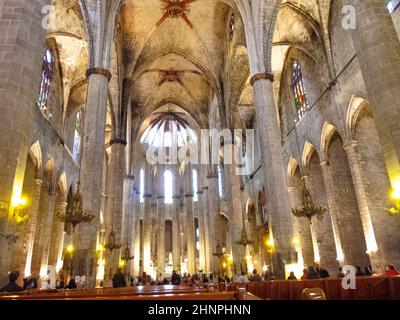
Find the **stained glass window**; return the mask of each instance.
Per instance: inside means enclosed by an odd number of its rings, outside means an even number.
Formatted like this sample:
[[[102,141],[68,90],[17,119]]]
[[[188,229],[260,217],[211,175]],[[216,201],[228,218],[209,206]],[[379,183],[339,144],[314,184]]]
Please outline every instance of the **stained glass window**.
[[[297,60],[295,60],[293,66],[292,86],[295,99],[295,106],[297,114],[297,120],[300,120],[308,109],[308,105],[306,95],[303,76],[300,62]]]
[[[234,34],[235,28],[235,15],[232,13],[229,25],[229,37],[231,41],[232,39]]]
[[[81,119],[81,111],[79,111],[76,116],[75,123],[74,139],[73,152],[73,157],[75,160],[75,161],[79,162],[80,158],[81,135],[82,130],[81,129],[81,124],[82,126]]]
[[[51,83],[53,71],[53,56],[51,50],[47,49],[44,55],[41,76],[40,87],[40,91],[37,103],[40,109],[44,114],[47,118],[51,118],[50,111],[48,107],[48,101],[50,93]]]
[[[173,202],[173,176],[171,172],[171,171],[168,170],[164,172],[164,191],[165,203],[168,204],[172,204]]]

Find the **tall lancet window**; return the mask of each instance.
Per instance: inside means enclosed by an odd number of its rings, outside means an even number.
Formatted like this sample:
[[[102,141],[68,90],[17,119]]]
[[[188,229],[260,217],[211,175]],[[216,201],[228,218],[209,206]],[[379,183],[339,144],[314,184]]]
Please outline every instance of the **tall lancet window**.
[[[80,158],[81,135],[82,129],[81,131],[82,125],[82,113],[83,112],[79,111],[76,116],[75,120],[74,133],[74,138],[73,153],[73,157],[75,161],[79,162]]]
[[[51,114],[48,107],[48,103],[50,92],[53,73],[53,56],[51,50],[47,49],[44,55],[42,68],[40,86],[40,90],[38,99],[37,104],[40,109],[47,118],[51,118]]]
[[[172,204],[173,202],[173,176],[171,172],[171,171],[168,170],[164,172],[164,191],[165,203],[168,204]]]
[[[197,170],[194,169],[193,172],[193,201],[196,202],[198,201],[198,175]]]
[[[143,169],[141,169],[140,172],[140,203],[144,203],[144,194],[145,180],[144,182],[145,178],[145,173]]]
[[[306,94],[302,72],[301,63],[297,60],[295,60],[293,66],[292,85],[295,101],[295,105],[297,116],[297,117],[296,121],[300,120],[308,109],[308,104]]]
[[[222,198],[224,197],[224,189],[223,184],[224,186],[224,181],[223,168],[221,164],[217,166],[218,184],[219,197]]]

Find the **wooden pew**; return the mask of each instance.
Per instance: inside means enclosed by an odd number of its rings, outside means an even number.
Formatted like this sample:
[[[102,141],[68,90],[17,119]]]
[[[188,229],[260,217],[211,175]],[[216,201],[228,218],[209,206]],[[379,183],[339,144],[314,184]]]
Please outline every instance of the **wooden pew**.
[[[237,300],[242,298],[237,291],[223,292],[208,292],[206,288],[192,288],[185,286],[151,286],[147,287],[134,287],[118,289],[106,288],[108,289],[74,290],[63,291],[57,290],[49,292],[41,292],[34,294],[21,293],[13,294],[11,293],[0,296],[0,300]],[[250,294],[247,294],[245,299],[252,300],[258,300],[260,299]]]

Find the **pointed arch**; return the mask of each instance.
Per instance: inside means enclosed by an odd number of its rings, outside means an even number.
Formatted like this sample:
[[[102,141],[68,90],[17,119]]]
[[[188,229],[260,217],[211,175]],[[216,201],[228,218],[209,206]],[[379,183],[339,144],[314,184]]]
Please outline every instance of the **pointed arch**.
[[[288,169],[287,172],[288,178],[291,177],[293,177],[297,168],[298,164],[298,161],[291,155],[289,159],[288,165]]]
[[[29,155],[35,165],[37,171],[40,172],[42,171],[42,162],[43,164],[42,152],[41,148],[40,143],[39,141],[35,141],[37,142],[33,143],[29,150]]]
[[[303,148],[302,159],[302,163],[303,167],[307,167],[311,158],[312,155],[315,150],[315,148],[313,144],[308,141],[306,141]]]
[[[352,140],[354,138],[354,134],[355,128],[359,114],[360,114],[363,108],[368,106],[368,104],[367,100],[363,97],[357,94],[351,97],[347,111],[346,122],[345,133],[346,131],[346,137]]]
[[[321,154],[325,155],[325,157],[327,156],[327,152],[329,144],[335,132],[338,132],[337,128],[329,122],[327,120],[324,125],[321,134],[320,146]]]

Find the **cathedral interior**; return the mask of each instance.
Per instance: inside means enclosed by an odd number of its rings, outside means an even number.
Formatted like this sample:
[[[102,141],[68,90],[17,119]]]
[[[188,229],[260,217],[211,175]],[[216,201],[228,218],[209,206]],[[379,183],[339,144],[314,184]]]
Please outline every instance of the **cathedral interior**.
[[[278,279],[285,279],[291,271],[300,276],[305,266],[321,265],[335,276],[340,265],[369,266],[377,273],[384,273],[388,264],[400,266],[400,1],[316,0],[0,0],[0,286],[6,285],[9,271],[18,271],[23,278],[34,274],[44,278],[51,268],[67,277],[82,276],[88,288],[108,284],[119,267],[126,276],[146,273],[154,279],[169,277],[174,269],[182,274],[204,273],[231,277],[256,269],[261,273],[270,268]],[[209,143],[214,132],[218,138]]]

